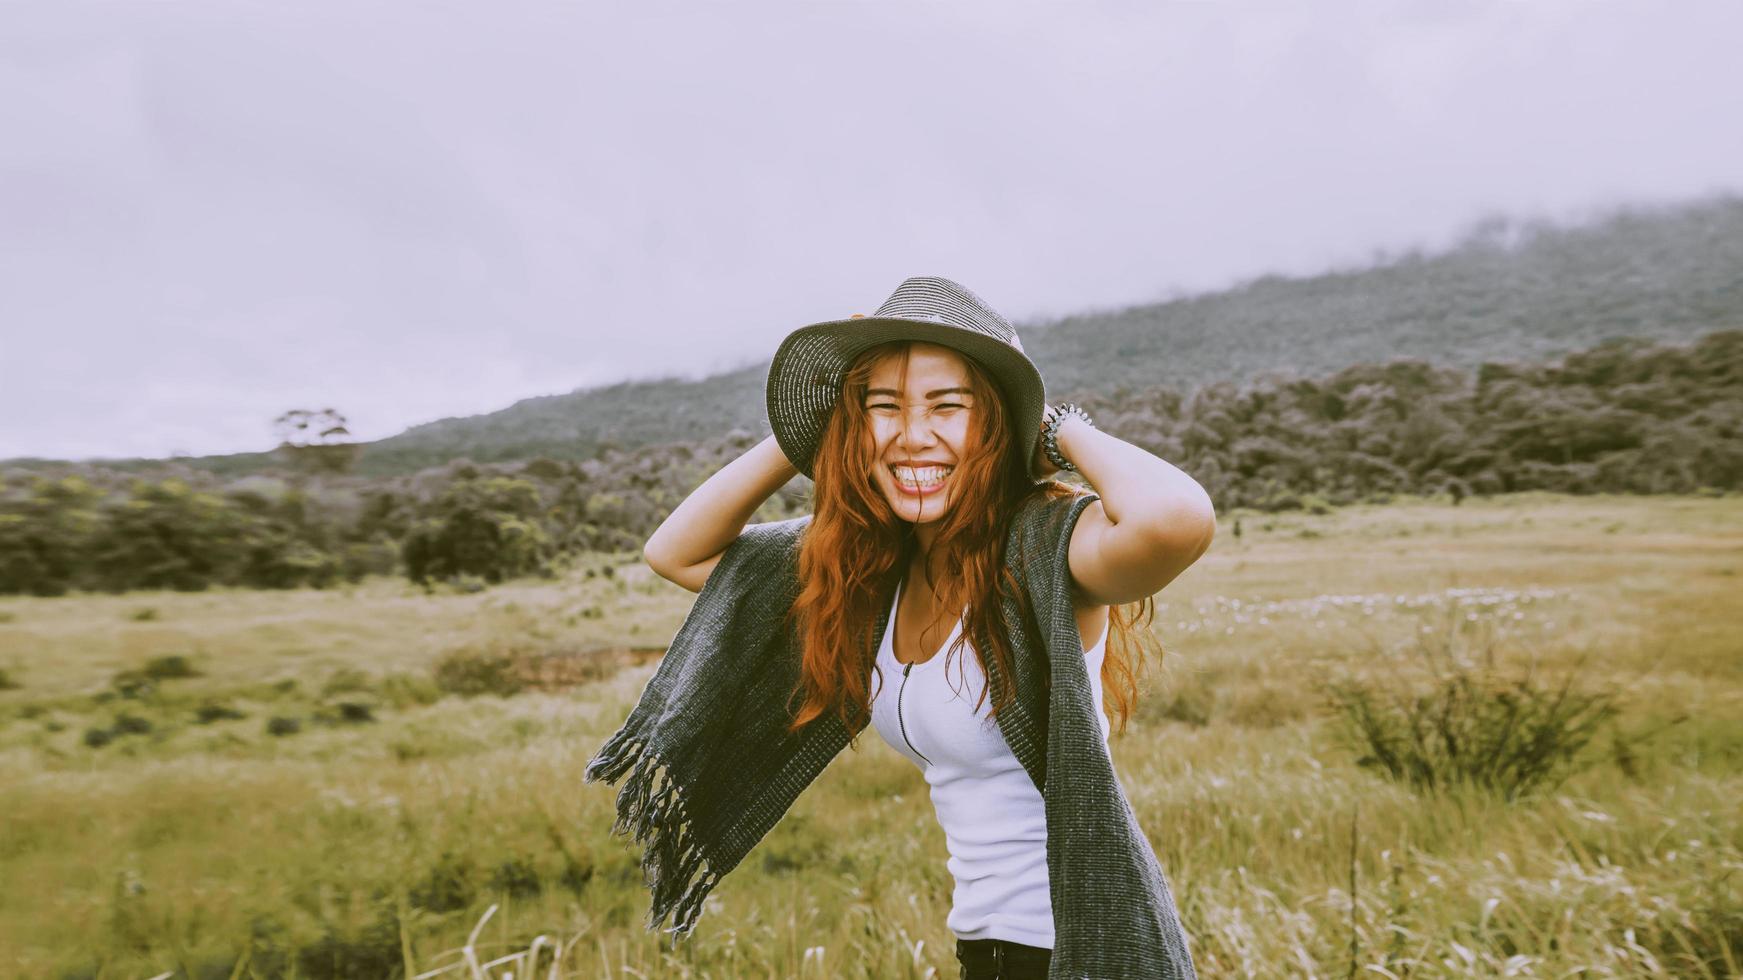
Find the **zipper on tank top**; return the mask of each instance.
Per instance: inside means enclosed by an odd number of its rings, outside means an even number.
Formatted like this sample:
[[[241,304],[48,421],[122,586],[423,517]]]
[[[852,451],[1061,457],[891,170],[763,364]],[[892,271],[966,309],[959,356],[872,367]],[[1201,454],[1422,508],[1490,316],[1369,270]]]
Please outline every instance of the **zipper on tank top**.
[[[905,692],[906,683],[913,664],[904,664],[903,673],[903,680],[898,692],[898,724],[903,738],[908,747],[929,766],[931,762],[915,747],[909,738],[906,728],[902,708],[903,696]]]

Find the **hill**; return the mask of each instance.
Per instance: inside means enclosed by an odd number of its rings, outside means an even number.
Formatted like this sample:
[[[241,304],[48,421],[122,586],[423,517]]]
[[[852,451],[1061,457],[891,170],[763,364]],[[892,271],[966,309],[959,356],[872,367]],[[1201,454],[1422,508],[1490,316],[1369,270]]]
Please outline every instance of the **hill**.
[[[1681,341],[1743,323],[1743,197],[1725,196],[1676,206],[1624,209],[1590,224],[1568,227],[1486,220],[1454,248],[1435,255],[1409,253],[1374,267],[1302,277],[1265,276],[1219,293],[1019,325],[1027,348],[1049,381],[1049,396],[1057,401],[1163,385],[1184,389],[1221,381],[1243,382],[1267,373],[1326,374],[1354,364],[1408,357],[1450,367],[1475,367],[1488,361],[1543,360],[1620,337]],[[526,399],[496,413],[432,422],[365,446],[357,467],[364,476],[407,473],[462,457],[481,462],[547,457],[574,460],[594,457],[602,450],[711,438],[737,429],[766,434],[763,390],[767,361],[706,379],[638,381]],[[214,473],[241,474],[271,465],[266,453],[184,460]]]

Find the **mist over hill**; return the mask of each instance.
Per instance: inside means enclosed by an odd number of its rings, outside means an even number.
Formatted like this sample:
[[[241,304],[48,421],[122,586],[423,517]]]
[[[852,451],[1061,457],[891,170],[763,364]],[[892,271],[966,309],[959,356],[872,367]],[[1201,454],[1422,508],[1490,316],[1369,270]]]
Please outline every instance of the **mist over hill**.
[[[1268,373],[1325,374],[1353,364],[1413,358],[1451,367],[1474,367],[1486,362],[1544,359],[1621,337],[1684,341],[1743,322],[1743,197],[1728,195],[1676,206],[1622,209],[1592,223],[1568,227],[1488,219],[1452,249],[1437,254],[1407,253],[1370,268],[1334,271],[1307,277],[1265,276],[1221,292],[1017,326],[1055,401],[1164,385],[1184,389],[1220,381],[1244,382]],[[495,413],[431,422],[365,446],[356,466],[360,475],[406,474],[459,457],[487,463],[545,456],[561,460],[590,459],[604,450],[704,439],[738,430],[766,434],[765,362],[700,380],[637,381],[525,399]],[[269,453],[203,457],[182,461],[217,473],[246,473],[272,465]]]

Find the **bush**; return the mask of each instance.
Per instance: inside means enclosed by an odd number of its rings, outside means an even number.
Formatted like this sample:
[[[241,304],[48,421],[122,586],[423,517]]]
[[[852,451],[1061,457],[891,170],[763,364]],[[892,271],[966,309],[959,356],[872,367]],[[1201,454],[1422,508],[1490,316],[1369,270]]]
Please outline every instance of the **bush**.
[[[541,519],[546,510],[535,482],[496,474],[474,479],[460,478],[448,483],[426,516],[410,528],[403,541],[402,554],[408,576],[421,585],[432,579],[448,580],[467,574],[492,584],[519,575],[546,572],[555,547]]]
[[[254,954],[248,973],[261,976],[292,976],[316,980],[348,980],[361,977],[404,977],[401,926],[391,910],[378,907],[361,925],[354,920],[328,922],[322,935],[313,942],[295,947],[294,959],[282,969],[274,969],[278,957]],[[254,965],[260,965],[272,972],[257,972]],[[212,976],[227,976],[231,974],[219,971]]]
[[[1506,677],[1494,666],[1458,665],[1424,690],[1399,681],[1373,682],[1347,681],[1330,686],[1331,700],[1344,722],[1347,736],[1365,753],[1356,762],[1423,792],[1433,793],[1473,785],[1513,800],[1539,790],[1550,790],[1597,760],[1583,751],[1618,716],[1620,693],[1613,689],[1575,691],[1573,670],[1558,683],[1541,683],[1529,672]]]
[[[436,913],[451,912],[468,907],[475,899],[474,867],[463,855],[449,852],[441,855],[426,875],[409,889],[408,898],[417,907]]]
[[[399,563],[399,544],[385,535],[379,535],[369,542],[356,542],[346,545],[341,553],[342,573],[346,581],[357,582],[371,574],[391,575],[395,572]]]
[[[199,671],[194,669],[186,656],[178,654],[155,657],[146,663],[142,671],[145,677],[155,680],[177,679],[201,676]]]
[[[488,888],[504,893],[514,898],[526,898],[535,897],[542,892],[542,883],[538,871],[531,861],[518,857],[512,857],[499,864],[493,872],[488,883]]]
[[[336,707],[339,720],[346,723],[368,723],[376,720],[373,713],[373,706],[366,702],[340,702]]]
[[[8,670],[0,667],[0,691],[7,690],[16,690],[21,688],[22,684],[15,678],[11,674]]]
[[[123,698],[138,698],[153,692],[156,686],[155,682],[142,671],[128,670],[119,672],[112,677],[111,684]]]
[[[112,729],[113,733],[117,735],[132,734],[147,734],[154,730],[153,724],[147,719],[132,715],[124,714],[116,719]]]
[[[113,741],[114,735],[109,729],[91,728],[85,731],[83,735],[83,743],[87,746],[93,748],[100,748]]]
[[[433,669],[436,686],[445,692],[469,697],[486,694],[492,694],[505,697],[518,693],[522,687],[513,655],[494,651],[463,648],[445,654]]]
[[[245,718],[245,713],[226,705],[214,703],[207,703],[198,707],[196,711],[196,721],[200,724],[209,724],[225,720],[235,720]]]
[[[295,734],[301,731],[302,724],[300,718],[284,716],[274,716],[267,721],[265,730],[268,735],[279,737]]]

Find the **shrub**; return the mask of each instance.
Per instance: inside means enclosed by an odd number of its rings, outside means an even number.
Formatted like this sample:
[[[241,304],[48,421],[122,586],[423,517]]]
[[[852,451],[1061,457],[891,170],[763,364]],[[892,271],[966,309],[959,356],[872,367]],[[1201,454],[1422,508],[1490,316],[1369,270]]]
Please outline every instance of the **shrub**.
[[[113,741],[114,735],[109,729],[91,728],[85,731],[83,735],[83,743],[87,746],[93,748],[100,748]]]
[[[132,612],[128,618],[133,621],[140,622],[156,621],[159,617],[159,613],[157,609],[153,607],[143,607]]]
[[[200,724],[209,724],[225,720],[233,720],[245,718],[245,713],[226,705],[214,703],[207,703],[198,707],[196,711],[196,721]]]
[[[300,732],[302,726],[300,718],[284,716],[274,716],[267,721],[265,728],[267,734],[277,737],[287,736]]]
[[[154,726],[148,719],[128,714],[122,714],[116,720],[112,729],[114,734],[118,735],[129,734],[147,734],[154,730]]]
[[[0,668],[0,691],[7,690],[16,690],[21,688],[22,684],[5,668]]]
[[[112,677],[111,684],[123,698],[136,698],[149,694],[155,690],[156,682],[142,671],[134,670],[120,671]]]
[[[432,912],[449,912],[469,907],[476,895],[476,887],[473,881],[473,866],[463,856],[450,852],[442,854],[428,873],[410,888],[408,898],[414,905]]]
[[[537,896],[542,890],[542,883],[537,870],[530,861],[519,857],[514,857],[500,863],[493,872],[487,887],[515,898],[525,898]]]
[[[155,657],[146,663],[142,671],[145,677],[158,680],[187,678],[201,676],[200,672],[194,669],[186,656],[178,654]]]
[[[445,654],[434,668],[434,682],[443,691],[468,697],[489,694],[507,697],[519,692],[522,686],[512,655],[495,651],[461,648]]]
[[[341,575],[342,567],[339,558],[295,537],[290,529],[275,528],[270,530],[262,528],[256,541],[246,552],[246,559],[236,576],[238,583],[258,588],[290,589],[306,584],[318,588],[325,588]]]
[[[310,980],[346,980],[350,978],[404,976],[401,926],[391,911],[378,908],[362,925],[346,922],[328,922],[323,933],[315,942],[297,947],[290,968],[257,975],[304,977]],[[271,964],[273,960],[256,956],[252,962]],[[219,972],[213,976],[226,976],[230,974]],[[252,965],[248,972],[256,973]]]
[[[360,702],[341,702],[336,707],[340,721],[348,723],[366,723],[375,721],[372,705]]]
[[[431,579],[449,580],[461,576],[481,577],[484,582],[495,583],[518,575],[542,572],[547,568],[555,547],[540,517],[546,512],[537,483],[498,474],[474,479],[458,477],[447,485],[422,518],[406,532],[401,552],[409,578],[421,585]]]
[[[343,576],[347,581],[358,582],[370,574],[390,575],[396,571],[399,561],[399,544],[385,535],[378,534],[374,540],[347,544],[340,555]]]
[[[1459,665],[1425,689],[1400,681],[1374,682],[1346,681],[1330,686],[1331,701],[1345,724],[1346,735],[1365,753],[1356,762],[1428,794],[1467,785],[1498,793],[1508,800],[1555,787],[1597,760],[1583,751],[1618,715],[1620,695],[1617,690],[1575,691],[1573,670],[1558,683],[1541,683],[1530,671],[1507,677],[1496,667]]]

